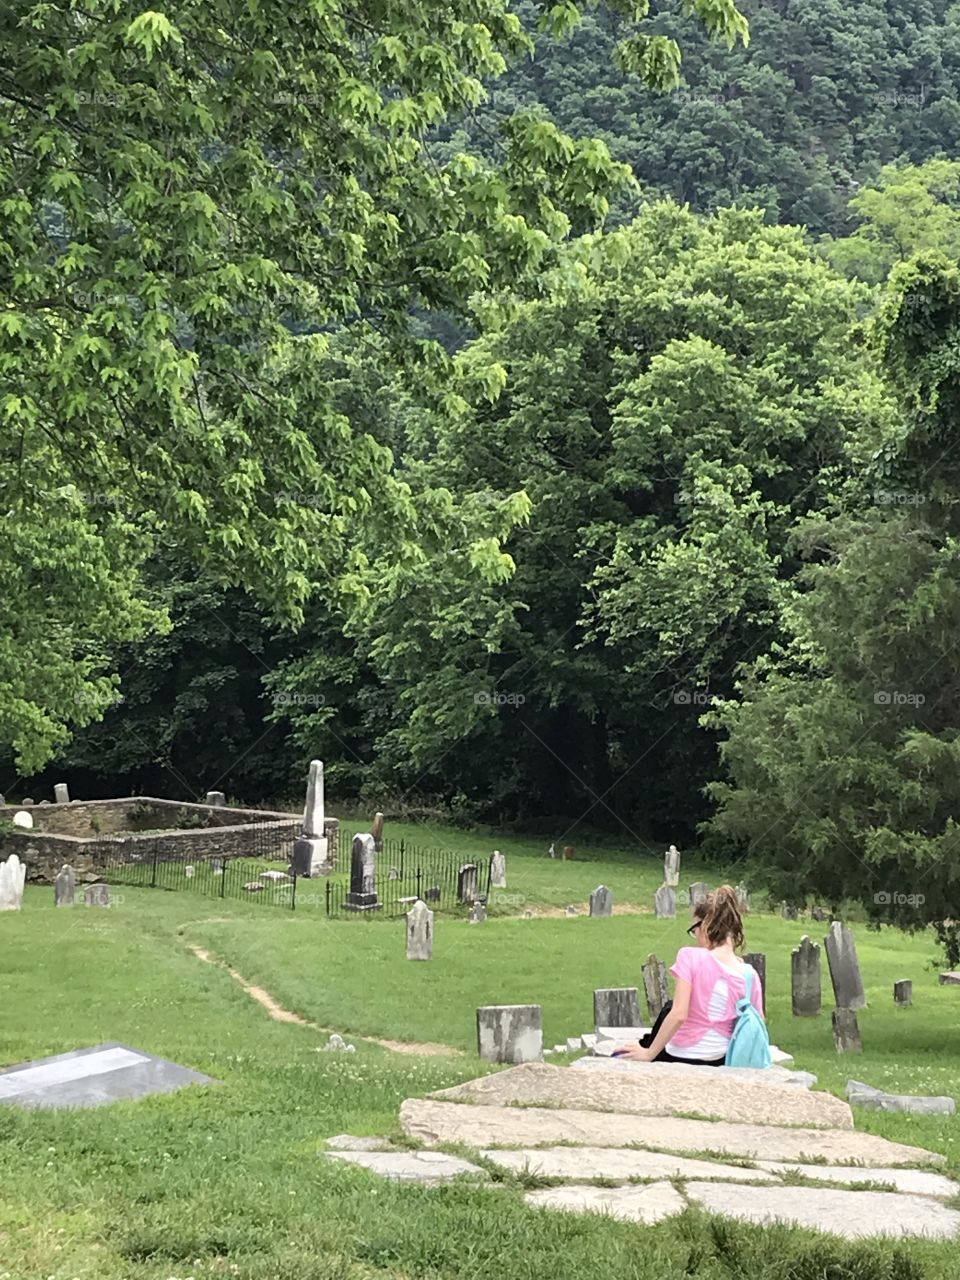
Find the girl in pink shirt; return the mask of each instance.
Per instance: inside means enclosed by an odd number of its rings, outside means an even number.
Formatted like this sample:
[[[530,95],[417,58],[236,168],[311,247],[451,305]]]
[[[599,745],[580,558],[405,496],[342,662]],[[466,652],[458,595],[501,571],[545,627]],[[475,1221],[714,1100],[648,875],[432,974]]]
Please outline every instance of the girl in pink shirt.
[[[649,1034],[639,1043],[617,1051],[616,1056],[642,1062],[656,1061],[681,1062],[706,1066],[723,1066],[735,1023],[737,1001],[744,998],[746,963],[735,954],[744,942],[743,927],[734,889],[724,884],[694,906],[690,933],[697,945],[681,948],[670,971],[675,980],[675,997],[665,1005]],[[760,978],[753,970],[751,1001],[761,1015],[764,1009]]]

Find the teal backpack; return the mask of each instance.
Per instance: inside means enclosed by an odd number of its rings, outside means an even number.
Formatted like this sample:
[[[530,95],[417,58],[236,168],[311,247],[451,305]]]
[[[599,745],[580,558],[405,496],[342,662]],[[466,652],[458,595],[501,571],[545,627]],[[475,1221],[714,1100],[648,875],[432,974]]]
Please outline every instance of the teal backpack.
[[[768,1032],[764,1020],[751,1003],[751,995],[754,970],[748,963],[745,967],[745,995],[736,1005],[736,1021],[725,1059],[725,1065],[731,1067],[768,1068],[772,1065]]]

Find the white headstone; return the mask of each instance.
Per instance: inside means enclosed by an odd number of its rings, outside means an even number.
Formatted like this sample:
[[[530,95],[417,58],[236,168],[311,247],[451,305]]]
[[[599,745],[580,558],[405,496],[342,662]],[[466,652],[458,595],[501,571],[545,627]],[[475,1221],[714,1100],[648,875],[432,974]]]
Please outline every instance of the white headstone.
[[[16,854],[11,854],[4,863],[0,864],[0,911],[21,910],[26,869]]]
[[[75,893],[75,874],[69,864],[64,864],[55,879],[55,903],[57,907],[74,905]]]
[[[324,799],[324,782],[323,763],[319,760],[312,760],[309,767],[308,781],[303,823],[303,835],[308,838],[323,838],[325,818]]]
[[[499,850],[495,850],[491,857],[490,864],[490,884],[492,888],[507,888],[506,868],[505,857]]]
[[[56,804],[68,804],[70,800],[68,785],[63,781],[54,785],[54,799]]]
[[[430,960],[432,956],[434,914],[422,900],[418,900],[406,915],[406,959],[422,961]]]
[[[14,814],[12,821],[15,826],[25,829],[33,829],[34,825],[32,815],[22,809]]]
[[[671,844],[664,857],[664,882],[666,886],[677,888],[679,884],[681,859],[679,851]]]

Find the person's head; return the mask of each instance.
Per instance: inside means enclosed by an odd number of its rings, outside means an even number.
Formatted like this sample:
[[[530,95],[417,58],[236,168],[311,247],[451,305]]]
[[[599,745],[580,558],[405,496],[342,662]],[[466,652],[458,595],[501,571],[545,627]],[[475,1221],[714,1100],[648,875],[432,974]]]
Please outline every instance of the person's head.
[[[712,949],[729,942],[735,948],[742,947],[744,940],[743,926],[735,892],[730,885],[722,885],[694,905],[692,915],[693,922],[689,931],[699,946]]]

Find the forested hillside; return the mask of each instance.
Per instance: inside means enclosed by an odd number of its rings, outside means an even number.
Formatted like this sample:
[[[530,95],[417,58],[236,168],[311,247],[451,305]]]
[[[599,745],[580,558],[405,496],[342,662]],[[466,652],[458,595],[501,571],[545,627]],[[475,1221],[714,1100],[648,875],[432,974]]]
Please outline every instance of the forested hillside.
[[[960,5],[941,0],[747,0],[741,7],[752,28],[749,47],[730,50],[695,31],[684,45],[681,88],[657,95],[617,71],[611,55],[623,32],[621,19],[606,9],[586,15],[576,30],[559,42],[541,35],[534,60],[523,59],[490,88],[490,101],[476,112],[475,122],[446,130],[450,150],[468,146],[493,157],[503,122],[520,109],[546,112],[571,136],[604,138],[614,157],[630,164],[646,195],[668,195],[700,212],[729,204],[758,204],[772,220],[803,224],[815,233],[841,234],[848,225],[847,200],[884,165],[900,158],[916,163],[939,154],[956,155],[960,145]],[[683,31],[679,0],[651,5],[658,29],[675,36]],[[614,212],[622,218],[635,206],[636,198],[621,201]],[[527,21],[534,26],[534,5],[525,5]]]

